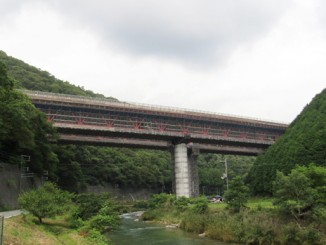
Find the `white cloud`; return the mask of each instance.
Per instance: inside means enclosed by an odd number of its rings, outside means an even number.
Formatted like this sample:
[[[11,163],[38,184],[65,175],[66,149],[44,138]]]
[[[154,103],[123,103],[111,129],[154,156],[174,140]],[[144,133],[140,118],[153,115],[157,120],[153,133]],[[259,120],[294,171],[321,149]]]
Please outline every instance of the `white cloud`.
[[[257,0],[232,0],[228,1],[218,0],[181,0],[176,2],[171,0],[159,1],[144,0],[98,1],[60,1],[50,1],[55,8],[60,10],[69,20],[92,29],[109,45],[129,55],[144,56],[155,56],[161,58],[174,59],[188,65],[197,65],[201,68],[210,66],[217,61],[223,63],[233,49],[244,42],[248,42],[265,34],[289,6],[289,0],[267,0],[263,1]]]
[[[99,1],[47,1],[31,0],[29,1],[15,1],[17,8],[11,6],[11,13],[1,17],[0,28],[0,48],[11,55],[50,72],[59,78],[109,96],[113,96],[121,100],[180,107],[277,120],[290,122],[313,97],[325,87],[326,72],[324,68],[326,53],[324,26],[319,17],[320,9],[317,3],[323,1],[243,1],[166,1]]]

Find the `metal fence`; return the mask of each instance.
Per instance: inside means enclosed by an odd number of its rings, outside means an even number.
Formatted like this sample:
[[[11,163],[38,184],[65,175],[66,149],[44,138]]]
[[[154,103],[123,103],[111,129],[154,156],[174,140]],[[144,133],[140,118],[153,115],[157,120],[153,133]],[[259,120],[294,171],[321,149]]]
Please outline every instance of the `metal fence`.
[[[4,224],[4,216],[1,216],[0,214],[0,245],[4,244],[3,243],[3,238]]]

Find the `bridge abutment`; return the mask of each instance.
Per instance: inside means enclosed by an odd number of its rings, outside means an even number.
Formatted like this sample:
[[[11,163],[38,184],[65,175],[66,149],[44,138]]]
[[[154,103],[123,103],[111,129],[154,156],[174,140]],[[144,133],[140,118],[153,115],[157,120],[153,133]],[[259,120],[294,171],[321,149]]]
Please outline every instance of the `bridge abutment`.
[[[195,197],[199,196],[199,187],[198,172],[197,168],[196,159],[199,153],[199,150],[194,148],[188,150],[186,143],[180,143],[175,145],[174,150],[174,178],[175,192],[177,197],[185,196],[186,197]]]

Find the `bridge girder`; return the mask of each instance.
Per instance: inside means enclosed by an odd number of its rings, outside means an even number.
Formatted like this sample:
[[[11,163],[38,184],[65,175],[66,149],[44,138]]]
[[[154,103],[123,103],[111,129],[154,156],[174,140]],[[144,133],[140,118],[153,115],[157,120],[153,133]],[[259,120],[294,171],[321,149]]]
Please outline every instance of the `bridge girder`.
[[[201,145],[202,151],[243,153],[252,151],[252,154],[258,154],[268,147],[273,144],[276,139],[285,132],[287,125],[285,124],[216,114],[192,111],[182,109],[147,106],[101,99],[65,95],[32,91],[24,91],[32,100],[35,106],[47,114],[49,121],[53,122],[62,136],[60,142],[68,142],[64,137],[71,135],[92,139],[84,142],[110,145],[121,145],[136,147],[138,141],[140,147],[145,147],[147,142],[159,142],[152,146],[148,143],[147,147],[160,147],[186,139],[188,143],[193,143]],[[114,138],[115,144],[108,142],[109,138]],[[100,138],[104,142],[99,142]],[[75,143],[80,142],[76,139]]]

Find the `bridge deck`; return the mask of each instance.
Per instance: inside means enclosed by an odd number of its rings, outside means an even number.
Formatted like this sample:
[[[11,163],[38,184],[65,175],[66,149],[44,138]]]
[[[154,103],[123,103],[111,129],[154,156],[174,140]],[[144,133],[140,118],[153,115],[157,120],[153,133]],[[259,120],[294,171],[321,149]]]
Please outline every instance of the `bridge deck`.
[[[83,136],[92,137],[111,137],[138,140],[163,141],[167,144],[186,139],[187,142],[199,143],[207,146],[205,148],[217,151],[221,150],[221,146],[226,146],[239,152],[239,147],[242,147],[244,152],[248,152],[249,148],[255,154],[273,144],[275,140],[285,132],[287,125],[283,123],[265,121],[254,119],[181,109],[144,105],[94,98],[48,93],[33,91],[24,91],[38,108],[47,114],[49,121],[52,121],[62,135],[79,135],[80,137],[77,141]]]
[[[159,106],[125,102],[120,102],[109,99],[69,95],[34,91],[24,90],[24,93],[28,95],[33,101],[45,102],[46,101],[57,104],[75,107],[76,106],[80,106],[88,108],[109,109],[116,109],[120,111],[128,111],[147,114],[154,115],[166,115],[171,117],[197,119],[202,120],[217,121],[232,123],[237,123],[249,125],[283,129],[287,128],[288,125],[285,123],[270,121],[261,120],[247,117],[243,117],[227,115],[209,112],[192,110],[170,107]]]

